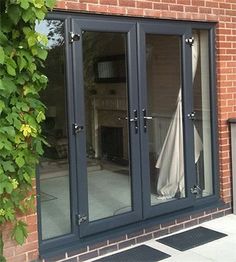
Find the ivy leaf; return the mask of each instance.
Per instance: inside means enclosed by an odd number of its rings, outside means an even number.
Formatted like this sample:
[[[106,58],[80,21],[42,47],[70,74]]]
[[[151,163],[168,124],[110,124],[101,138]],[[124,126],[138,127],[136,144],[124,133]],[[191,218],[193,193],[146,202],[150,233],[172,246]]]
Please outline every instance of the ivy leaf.
[[[14,172],[15,170],[15,169],[11,161],[5,161],[1,163],[3,168],[5,171]]]
[[[46,50],[39,48],[38,50],[38,54],[37,55],[40,59],[45,60],[47,57],[48,52]]]
[[[41,111],[40,111],[37,116],[36,119],[38,123],[39,123],[46,119],[45,114]]]
[[[15,225],[15,226],[12,233],[12,239],[14,239],[18,244],[22,245],[24,242],[27,236],[26,225],[24,222],[20,221]]]
[[[42,8],[44,5],[44,0],[35,0],[37,1],[33,1],[34,6],[37,8]]]
[[[35,12],[36,17],[40,20],[43,20],[45,17],[45,13],[40,9],[36,9]]]
[[[6,64],[7,69],[7,73],[12,76],[16,76],[16,71],[10,64]]]
[[[11,193],[13,190],[13,185],[11,183],[7,182],[3,184],[5,184],[5,190],[8,194],[12,194]]]
[[[5,104],[1,99],[0,102],[0,115],[5,107]]]
[[[16,164],[21,168],[25,163],[25,161],[23,157],[22,156],[18,156],[15,160]]]
[[[15,91],[16,91],[17,88],[13,81],[8,78],[4,78],[2,81],[2,85],[4,90],[7,90],[9,94]],[[0,84],[0,90],[1,88],[1,82]]]
[[[17,5],[11,5],[8,7],[8,11],[7,12],[9,17],[14,24],[17,25],[18,21],[19,22],[21,15],[21,10],[19,6]]]
[[[4,131],[5,133],[13,137],[15,137],[16,133],[15,134],[15,129],[11,126],[8,126],[0,128],[0,130]]]
[[[23,21],[26,23],[34,16],[34,14],[32,10],[32,9],[29,8],[29,9],[24,10],[22,16]]]
[[[0,78],[0,90],[4,90],[4,85],[2,80]]]
[[[41,141],[38,141],[36,144],[36,152],[41,155],[44,153],[44,150],[43,150]]]
[[[8,39],[7,38],[1,30],[0,33],[0,44],[4,44],[8,42]]]
[[[55,0],[46,0],[46,6],[51,9],[53,8],[56,2]]]
[[[36,43],[37,42],[35,37],[34,36],[30,36],[27,40],[29,47],[31,47],[35,45]]]
[[[22,3],[20,4],[22,8],[26,10],[28,7],[29,9],[29,4],[28,0],[21,0],[20,2]]]
[[[25,66],[26,68],[27,62],[24,58],[23,56],[19,56],[17,59],[17,61],[19,68],[20,73]]]
[[[5,59],[5,53],[3,49],[4,48],[0,46],[0,64],[3,64]]]

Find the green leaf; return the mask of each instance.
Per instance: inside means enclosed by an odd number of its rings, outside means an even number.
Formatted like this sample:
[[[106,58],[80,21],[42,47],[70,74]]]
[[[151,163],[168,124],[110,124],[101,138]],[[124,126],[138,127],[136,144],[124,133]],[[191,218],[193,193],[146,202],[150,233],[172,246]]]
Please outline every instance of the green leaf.
[[[15,161],[17,165],[21,168],[25,163],[25,161],[23,157],[21,156],[20,156],[16,158]]]
[[[9,17],[14,24],[17,25],[18,21],[19,22],[21,15],[21,10],[19,6],[17,5],[11,5],[8,7],[8,11],[7,12]]]
[[[6,44],[8,41],[7,37],[6,37],[2,31],[0,31],[0,44]]]
[[[33,0],[33,2],[34,6],[38,8],[42,8],[44,5],[44,0]]]
[[[15,226],[12,233],[12,237],[18,244],[22,245],[24,243],[26,236],[27,238],[26,224],[21,221],[19,221]]]
[[[11,161],[3,161],[5,162],[1,162],[2,166],[4,170],[5,171],[14,172],[15,170],[15,169]]]
[[[43,20],[45,17],[45,12],[44,12],[40,9],[36,9],[35,12],[36,17],[40,20]]]
[[[29,9],[29,4],[28,0],[21,0],[20,2],[22,3],[20,4],[22,8],[26,10],[28,7]]]
[[[22,174],[24,175],[23,176],[25,180],[27,183],[31,183],[31,178],[26,172]]]
[[[45,60],[46,60],[48,52],[46,50],[39,48],[38,50],[38,54],[37,55],[40,59]]]
[[[12,76],[16,76],[16,70],[9,64],[6,65],[7,69],[7,73]]]
[[[51,9],[53,8],[56,2],[56,0],[46,0],[46,6]]]
[[[12,93],[12,92],[16,91],[17,88],[15,84],[11,79],[7,78],[3,78],[2,83],[3,88],[5,91],[6,89],[8,93]],[[1,88],[1,82],[0,84],[0,90]]]
[[[41,111],[40,111],[37,116],[36,119],[38,123],[39,123],[46,119],[45,114]]]
[[[34,36],[30,36],[27,40],[29,47],[30,47],[34,46],[37,42],[35,37]]]
[[[0,64],[3,64],[5,60],[5,53],[3,49],[4,48],[0,46]]]
[[[0,115],[5,107],[5,104],[1,99],[0,102]]]
[[[14,127],[10,126],[6,126],[1,128],[0,127],[0,131],[2,131],[6,133],[6,134],[11,136],[14,137],[15,137],[16,134],[15,131]]]
[[[32,10],[32,9],[29,8],[29,9],[23,11],[22,18],[25,23],[27,23],[32,17],[33,19],[34,14]]]
[[[0,78],[0,90],[4,90],[4,85],[2,80]]]
[[[25,68],[27,64],[27,62],[24,58],[23,56],[19,56],[17,59],[17,61],[19,68],[20,73],[24,67]]]

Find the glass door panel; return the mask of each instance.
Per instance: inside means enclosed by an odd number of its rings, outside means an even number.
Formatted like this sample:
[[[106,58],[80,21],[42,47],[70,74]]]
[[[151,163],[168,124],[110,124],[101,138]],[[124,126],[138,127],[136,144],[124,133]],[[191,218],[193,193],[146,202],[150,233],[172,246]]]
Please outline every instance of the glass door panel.
[[[46,106],[46,119],[42,126],[42,132],[50,146],[45,146],[43,156],[40,160],[38,171],[39,176],[40,200],[40,220],[41,224],[42,240],[45,240],[71,233],[71,218],[70,179],[72,174],[71,170],[69,152],[70,154],[69,137],[68,123],[67,100],[66,102],[67,94],[66,59],[65,48],[65,26],[64,21],[58,20],[45,20],[36,25],[36,30],[47,35],[49,39],[48,46],[48,56],[45,65],[44,71],[49,80],[48,87],[41,92],[41,100]]]
[[[139,24],[139,81],[141,124],[143,127],[141,130],[141,140],[143,195],[143,202],[144,216],[149,217],[173,211],[193,205],[194,196],[191,193],[191,187],[194,183],[194,146],[193,127],[188,115],[192,110],[191,90],[192,84],[191,59],[191,46],[186,44],[185,39],[191,36],[191,31],[180,25],[171,25],[164,22],[157,26],[153,22]]]
[[[145,119],[147,126],[149,154],[150,176],[150,186],[151,190],[150,195],[151,205],[155,205],[169,201],[179,199],[185,197],[185,191],[183,141],[183,123],[182,108],[183,104],[182,99],[182,73],[181,40],[181,36],[169,35],[162,35],[146,34],[147,78],[147,109]]]
[[[209,196],[213,194],[213,181],[212,158],[212,144],[211,111],[210,86],[210,74],[209,51],[209,30],[193,30],[194,41],[196,51],[192,61],[193,67],[196,63],[196,73],[193,82],[194,109],[196,117],[194,122],[195,130],[194,134],[196,143],[195,141],[195,160],[196,172],[197,198]]]
[[[113,20],[109,22],[98,19],[74,19],[72,25],[73,29],[80,34],[81,39],[73,45],[73,57],[75,61],[75,90],[76,120],[83,129],[76,134],[78,157],[78,187],[79,217],[83,216],[83,222],[79,219],[79,231],[81,237],[113,228],[140,220],[142,215],[141,202],[141,171],[139,165],[140,159],[138,115],[137,60],[135,23],[118,22]]]
[[[93,32],[83,31],[83,73],[84,77],[86,138],[87,169],[88,191],[89,217],[89,221],[115,216],[132,210],[131,187],[130,157],[129,142],[129,134],[128,87],[127,64],[127,33]]]

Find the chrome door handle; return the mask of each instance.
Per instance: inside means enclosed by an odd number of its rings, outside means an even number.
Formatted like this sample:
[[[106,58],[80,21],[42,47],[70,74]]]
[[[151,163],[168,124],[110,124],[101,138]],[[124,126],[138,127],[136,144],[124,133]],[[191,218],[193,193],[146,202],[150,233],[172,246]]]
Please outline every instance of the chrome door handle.
[[[151,116],[146,116],[146,109],[142,109],[143,115],[143,121],[144,119],[143,124],[144,132],[148,131],[147,130],[147,120],[152,120],[155,118]]]
[[[152,120],[154,118],[151,116],[144,116],[144,119],[148,120]]]

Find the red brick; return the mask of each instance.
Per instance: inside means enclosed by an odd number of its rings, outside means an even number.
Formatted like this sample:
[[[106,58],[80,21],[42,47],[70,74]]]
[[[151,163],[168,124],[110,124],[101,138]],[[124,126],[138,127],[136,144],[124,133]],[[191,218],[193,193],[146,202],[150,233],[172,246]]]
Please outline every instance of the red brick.
[[[150,9],[152,8],[152,2],[150,2],[138,1],[137,4],[137,8]]]
[[[119,0],[119,4],[120,6],[135,7],[135,1],[133,0]]]
[[[100,4],[111,5],[117,5],[118,1],[119,0],[100,0]]]

